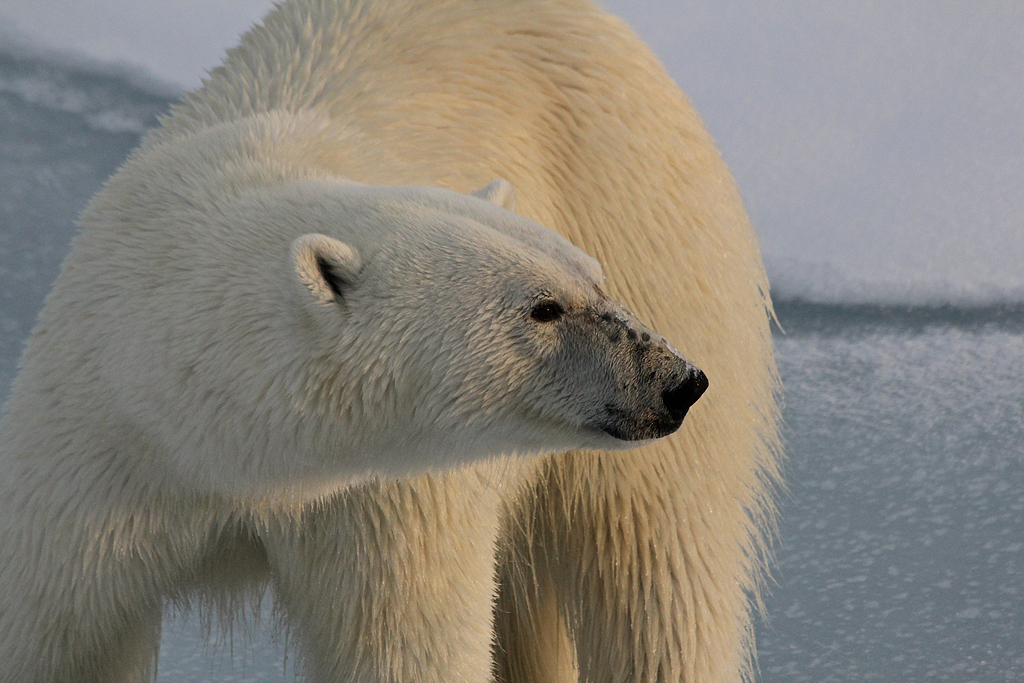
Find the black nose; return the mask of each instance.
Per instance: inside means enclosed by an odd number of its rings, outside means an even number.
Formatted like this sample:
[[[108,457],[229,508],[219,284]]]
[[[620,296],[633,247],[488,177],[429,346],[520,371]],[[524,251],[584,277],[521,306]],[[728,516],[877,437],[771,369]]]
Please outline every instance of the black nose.
[[[701,370],[693,368],[680,383],[662,392],[662,399],[666,409],[674,420],[681,421],[690,407],[701,397],[708,387],[708,380]]]

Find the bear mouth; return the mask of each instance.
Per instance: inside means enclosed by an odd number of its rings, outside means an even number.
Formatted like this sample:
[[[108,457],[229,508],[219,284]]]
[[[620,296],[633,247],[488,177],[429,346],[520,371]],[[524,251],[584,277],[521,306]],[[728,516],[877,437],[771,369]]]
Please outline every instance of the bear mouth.
[[[677,431],[681,426],[686,413],[685,409],[684,412],[661,416],[651,416],[647,419],[637,420],[621,419],[606,423],[600,429],[617,440],[628,442],[653,440],[667,436]]]
[[[642,415],[636,415],[611,405],[605,405],[605,413],[608,419],[602,423],[599,428],[606,434],[621,441],[648,441],[674,433],[681,427],[686,416],[687,409],[657,414],[649,413]]]

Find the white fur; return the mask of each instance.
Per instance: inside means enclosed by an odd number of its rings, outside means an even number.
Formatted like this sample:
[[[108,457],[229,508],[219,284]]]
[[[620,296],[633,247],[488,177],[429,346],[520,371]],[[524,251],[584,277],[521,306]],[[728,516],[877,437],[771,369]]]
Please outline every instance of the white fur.
[[[224,590],[270,580],[300,643],[308,676],[315,681],[485,681],[491,679],[493,639],[498,678],[510,681],[735,681],[749,669],[749,590],[756,589],[777,443],[774,374],[763,269],[734,184],[699,119],[647,49],[619,22],[583,0],[290,0],[274,10],[151,135],[83,215],[84,226],[28,345],[0,433],[0,681],[112,681],[145,678],[163,603],[209,587]],[[601,277],[593,261],[536,224],[552,227],[605,265],[606,286],[705,370],[712,386],[675,435],[638,450],[479,460],[490,454],[613,446],[607,438],[578,428],[573,400],[542,408],[545,419],[510,408],[498,387],[529,388],[537,365],[507,333],[501,298],[553,286],[584,301]],[[366,286],[357,295],[388,302],[388,316],[337,298],[317,275],[317,254]],[[457,400],[409,402],[407,397],[449,397],[458,378],[472,382]],[[409,337],[428,340],[409,358],[393,353]],[[521,220],[478,199],[516,208]],[[340,325],[338,308],[359,324]]]

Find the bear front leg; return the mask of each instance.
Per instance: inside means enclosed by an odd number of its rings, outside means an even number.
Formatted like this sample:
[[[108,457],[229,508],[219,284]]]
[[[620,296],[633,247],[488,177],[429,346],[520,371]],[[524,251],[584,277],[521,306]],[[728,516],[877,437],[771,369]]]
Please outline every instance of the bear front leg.
[[[496,623],[498,678],[501,683],[739,683],[747,669],[745,640],[749,635],[747,584],[755,559],[738,539],[752,533],[744,507],[713,485],[694,492],[694,477],[682,469],[674,444],[661,443],[628,453],[565,453],[547,459],[513,504],[503,529],[499,570],[501,584]]]
[[[153,500],[128,507],[116,504],[105,506],[88,497],[57,499],[53,493],[48,501],[41,486],[33,486],[30,476],[21,480],[22,489],[0,491],[0,674],[0,683],[141,683],[152,680],[159,644],[163,601],[181,585],[189,557],[196,558],[199,550],[181,541],[190,537],[184,515],[164,514]],[[165,521],[177,526],[176,531],[164,526]]]
[[[311,682],[346,681],[362,683],[414,683],[483,682],[491,680],[492,612],[495,593],[494,562],[500,495],[486,467],[401,481],[370,481],[293,515],[282,515],[268,520],[264,540],[279,600],[299,641],[305,671]]]

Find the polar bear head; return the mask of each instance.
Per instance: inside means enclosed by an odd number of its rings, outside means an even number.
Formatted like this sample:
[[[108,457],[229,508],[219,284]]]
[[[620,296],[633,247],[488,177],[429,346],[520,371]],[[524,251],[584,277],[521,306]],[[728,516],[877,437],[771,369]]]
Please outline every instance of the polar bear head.
[[[473,196],[437,188],[371,186],[322,176],[260,184],[250,179],[225,187],[200,187],[199,198],[180,205],[179,192],[150,199],[146,173],[117,175],[86,216],[91,225],[74,257],[88,262],[91,269],[71,268],[61,287],[84,292],[93,282],[68,279],[78,273],[101,273],[123,296],[105,298],[103,318],[94,302],[82,320],[97,340],[97,369],[116,396],[117,410],[152,448],[176,481],[229,495],[302,501],[333,492],[368,475],[401,476],[473,462],[495,455],[628,447],[672,433],[708,384],[702,373],[603,292],[600,265],[554,232],[507,210],[514,198],[508,183],[493,183]],[[138,204],[153,215],[138,221]],[[169,165],[155,154],[154,167]]]
[[[434,188],[386,188],[350,185],[345,202],[318,231],[303,234],[292,241],[289,260],[296,314],[309,372],[294,401],[338,428],[339,448],[360,453],[371,467],[387,470],[454,464],[492,454],[550,452],[576,448],[617,449],[671,434],[708,385],[704,375],[603,291],[600,264],[554,232],[507,210],[514,198],[509,184],[499,180],[471,196]]]

